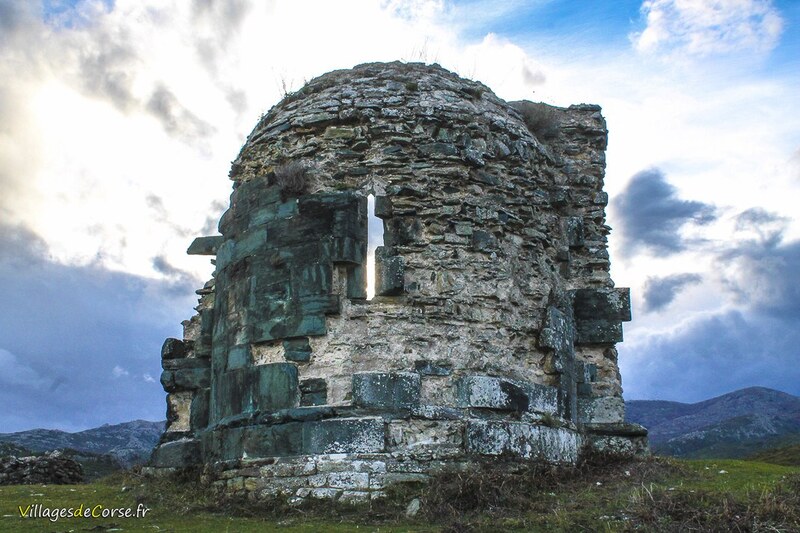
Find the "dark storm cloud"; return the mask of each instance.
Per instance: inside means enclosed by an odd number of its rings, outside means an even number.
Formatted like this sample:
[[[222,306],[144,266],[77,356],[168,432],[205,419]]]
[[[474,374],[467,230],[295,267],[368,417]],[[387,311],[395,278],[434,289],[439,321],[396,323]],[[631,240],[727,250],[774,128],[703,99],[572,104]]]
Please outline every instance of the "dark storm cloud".
[[[759,241],[759,247],[769,243],[776,244],[780,241],[789,222],[789,218],[781,216],[767,211],[761,208],[751,208],[739,214],[735,218],[735,229],[738,231],[750,231],[755,233]]]
[[[659,278],[652,277],[647,279],[644,286],[643,296],[646,312],[661,310],[671,303],[680,291],[689,285],[699,283],[702,279],[699,274],[685,273],[683,274],[677,274]]]
[[[39,427],[50,427],[71,430],[140,418],[155,420],[164,418],[164,393],[156,381],[160,373],[160,347],[165,337],[181,335],[179,322],[191,315],[196,296],[177,279],[157,280],[107,270],[96,265],[70,266],[51,261],[42,239],[23,227],[0,224],[0,278],[4,280],[3,304],[0,308],[0,406],[0,433]],[[200,280],[193,280],[192,287],[200,286]]]
[[[618,345],[626,399],[657,399],[693,402],[749,386],[765,386],[800,395],[800,367],[797,363],[800,355],[800,329],[795,318],[768,316],[732,311],[698,319],[679,332],[651,336],[646,343],[631,346],[624,343]]]
[[[667,182],[661,171],[656,168],[636,173],[627,186],[615,199],[613,204],[620,226],[623,255],[630,256],[638,250],[643,249],[662,254],[671,254],[685,250],[690,243],[686,242],[680,234],[681,228],[688,223],[702,224],[710,222],[716,218],[713,206],[705,203],[679,199],[676,188]]]
[[[208,137],[216,131],[214,127],[201,119],[184,107],[173,93],[165,85],[158,85],[146,104],[147,111],[157,119],[167,133],[188,142]]]
[[[167,289],[170,295],[191,294],[198,285],[198,280],[188,272],[178,268],[173,265],[163,256],[155,256],[152,261],[152,265],[155,271],[169,278],[172,281]]]
[[[702,315],[674,332],[653,334],[634,345],[623,343],[619,346],[627,399],[669,399],[683,401],[696,401],[748,386],[768,386],[800,396],[800,327],[800,283],[800,241],[783,242],[785,218],[755,207],[739,214],[735,220],[738,229],[756,237],[746,240],[740,240],[714,252],[715,272],[725,288],[734,296],[739,310],[722,311],[710,316]],[[645,286],[645,301],[652,298]]]
[[[800,244],[800,240],[782,244],[772,239],[765,242],[748,242],[721,255],[718,262],[719,268],[724,274],[724,279],[729,289],[735,293],[739,301],[756,311],[770,316],[800,320]]]

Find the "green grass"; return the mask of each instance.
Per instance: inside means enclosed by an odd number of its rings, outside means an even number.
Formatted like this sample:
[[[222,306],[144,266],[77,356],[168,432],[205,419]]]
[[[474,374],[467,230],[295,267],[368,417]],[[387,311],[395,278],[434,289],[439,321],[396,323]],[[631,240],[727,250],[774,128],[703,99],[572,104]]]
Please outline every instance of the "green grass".
[[[533,468],[508,476],[491,467],[477,472],[438,477],[431,486],[394,489],[388,501],[368,507],[346,507],[323,503],[296,509],[277,502],[219,501],[195,478],[151,479],[131,473],[116,475],[88,484],[69,486],[0,486],[0,531],[243,531],[328,532],[361,531],[399,532],[404,531],[745,531],[800,531],[800,468],[740,460],[679,460],[652,458],[646,460],[593,465],[567,470]],[[21,519],[18,507],[34,503],[55,507],[95,506],[135,508],[140,503],[152,510],[143,518],[117,518],[61,519],[52,524],[45,519]],[[412,519],[405,518],[404,509],[414,496],[423,501],[420,513]]]

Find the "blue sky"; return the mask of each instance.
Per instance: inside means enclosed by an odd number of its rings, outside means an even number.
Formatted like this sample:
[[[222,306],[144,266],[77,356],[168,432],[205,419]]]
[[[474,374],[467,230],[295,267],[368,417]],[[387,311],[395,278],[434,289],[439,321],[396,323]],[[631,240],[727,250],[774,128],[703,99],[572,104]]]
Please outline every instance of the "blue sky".
[[[482,81],[507,101],[525,98],[561,105],[583,102],[600,103],[610,129],[606,183],[610,204],[612,274],[618,285],[632,287],[634,317],[619,348],[625,398],[696,401],[746,386],[761,385],[800,395],[800,292],[800,228],[795,212],[800,190],[800,2],[767,0],[495,1],[402,0],[326,2],[231,0],[158,1],[154,0],[0,0],[0,272],[8,287],[0,313],[0,404],[0,433],[42,426],[73,430],[138,418],[164,418],[164,395],[159,383],[159,347],[165,336],[178,336],[211,269],[207,259],[183,254],[192,237],[212,230],[230,195],[228,167],[259,116],[279,100],[283,92],[327,71],[364,62],[396,60],[437,62],[463,76]]]

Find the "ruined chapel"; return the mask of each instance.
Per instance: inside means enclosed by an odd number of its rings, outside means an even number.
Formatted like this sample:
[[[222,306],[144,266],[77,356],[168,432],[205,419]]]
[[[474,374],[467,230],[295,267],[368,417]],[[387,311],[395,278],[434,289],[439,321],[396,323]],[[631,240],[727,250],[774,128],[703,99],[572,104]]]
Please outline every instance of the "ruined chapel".
[[[167,427],[147,469],[156,472],[203,464],[218,489],[257,497],[318,498],[364,501],[381,496],[387,484],[424,480],[437,472],[469,468],[483,461],[575,464],[584,453],[639,454],[647,451],[646,429],[626,422],[615,344],[622,341],[622,323],[631,319],[629,290],[615,287],[610,275],[603,185],[607,128],[598,106],[583,104],[562,108],[528,102],[504,102],[483,85],[431,64],[371,63],[322,75],[282,100],[259,120],[230,169],[233,191],[216,235],[196,238],[187,253],[213,256],[214,276],[201,290],[197,314],[185,322],[183,339],[167,339],[162,350],[162,383],[167,393]],[[374,258],[375,296],[366,293],[369,256],[368,205],[384,227]]]

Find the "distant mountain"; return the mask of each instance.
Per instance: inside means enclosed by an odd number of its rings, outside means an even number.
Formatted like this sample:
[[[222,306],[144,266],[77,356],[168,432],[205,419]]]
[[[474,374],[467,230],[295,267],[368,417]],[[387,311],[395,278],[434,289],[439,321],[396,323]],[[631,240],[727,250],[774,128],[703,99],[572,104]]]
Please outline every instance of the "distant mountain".
[[[20,447],[35,452],[41,452],[59,449],[68,449],[89,454],[109,455],[115,459],[124,467],[129,467],[146,461],[164,430],[165,422],[136,421],[113,425],[106,424],[100,427],[73,433],[56,430],[37,429],[13,433],[0,434],[0,452],[5,447]]]
[[[772,448],[800,443],[800,398],[783,392],[761,387],[753,387],[740,390],[701,402],[691,404],[665,401],[626,401],[627,420],[644,425],[649,429],[650,444],[654,453],[689,458],[741,458]]]

